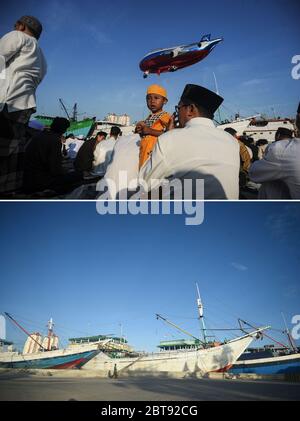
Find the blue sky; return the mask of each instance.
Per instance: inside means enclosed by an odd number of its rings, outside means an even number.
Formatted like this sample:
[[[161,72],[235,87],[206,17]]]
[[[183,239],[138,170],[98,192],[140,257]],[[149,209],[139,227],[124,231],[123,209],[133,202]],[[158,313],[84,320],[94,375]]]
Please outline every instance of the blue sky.
[[[80,117],[91,116],[102,118],[110,112],[130,114],[132,121],[146,117],[145,94],[147,86],[152,83],[160,83],[166,87],[169,94],[169,103],[166,109],[172,111],[186,83],[195,83],[214,89],[213,71],[216,75],[220,93],[225,99],[221,117],[228,117],[238,111],[246,116],[260,112],[294,117],[299,99],[300,80],[291,79],[292,57],[300,53],[299,47],[300,29],[298,18],[300,11],[299,1],[291,0],[260,1],[232,0],[216,0],[212,2],[203,2],[192,0],[187,3],[176,0],[163,2],[156,0],[149,2],[113,0],[109,2],[90,0],[83,1],[57,0],[43,2],[35,0],[11,1],[1,10],[0,23],[0,36],[10,31],[17,18],[24,14],[36,15],[43,22],[44,30],[40,42],[48,62],[48,74],[38,89],[38,113],[63,115],[57,99],[62,97],[68,107],[77,102],[79,107]],[[209,33],[214,37],[224,36],[224,40],[204,61],[178,72],[152,76],[144,80],[138,66],[142,57],[150,50],[199,41],[202,35]]]
[[[121,328],[131,344],[138,349],[154,350],[160,340],[180,338],[184,335],[156,320],[155,314],[160,313],[195,335],[200,335],[197,315],[195,282],[198,282],[205,307],[205,315],[208,328],[236,328],[238,317],[258,325],[270,324],[275,328],[283,329],[282,311],[289,323],[294,315],[300,314],[300,283],[299,279],[300,259],[300,215],[298,203],[224,203],[206,203],[204,224],[197,226],[185,226],[183,215],[132,216],[128,215],[99,216],[94,202],[72,203],[12,203],[1,203],[0,232],[1,268],[0,312],[8,311],[26,328],[32,331],[46,332],[45,324],[53,316],[56,330],[66,346],[68,337],[97,334],[120,334]],[[26,336],[8,321],[6,337],[21,345]],[[278,332],[270,332],[276,339],[284,339]]]

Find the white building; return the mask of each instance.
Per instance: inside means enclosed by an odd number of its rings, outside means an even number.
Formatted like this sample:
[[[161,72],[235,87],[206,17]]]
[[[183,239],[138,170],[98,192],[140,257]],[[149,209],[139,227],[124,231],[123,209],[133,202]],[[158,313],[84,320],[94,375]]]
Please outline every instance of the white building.
[[[112,123],[118,125],[126,126],[130,126],[130,118],[127,114],[117,115],[114,113],[109,113],[104,120],[105,121],[109,122],[107,123]]]

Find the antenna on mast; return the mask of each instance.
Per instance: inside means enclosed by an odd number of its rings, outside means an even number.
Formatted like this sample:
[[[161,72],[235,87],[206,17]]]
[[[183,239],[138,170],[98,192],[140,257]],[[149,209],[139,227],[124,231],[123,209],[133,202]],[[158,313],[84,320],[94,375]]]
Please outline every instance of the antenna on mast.
[[[197,304],[199,316],[199,320],[201,323],[201,328],[204,341],[205,344],[207,344],[206,329],[205,323],[203,318],[204,310],[200,295],[198,284],[197,282],[196,285],[198,297],[197,300]]]

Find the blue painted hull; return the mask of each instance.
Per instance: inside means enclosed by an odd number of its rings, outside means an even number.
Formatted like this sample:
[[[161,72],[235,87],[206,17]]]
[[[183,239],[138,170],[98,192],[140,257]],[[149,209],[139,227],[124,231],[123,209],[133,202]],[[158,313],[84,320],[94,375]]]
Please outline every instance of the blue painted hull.
[[[300,373],[300,354],[295,355],[297,356],[293,355],[289,360],[285,357],[273,357],[265,359],[261,363],[259,359],[246,361],[242,363],[236,363],[229,371],[230,373],[235,374],[242,374],[247,373],[272,375],[273,374]]]
[[[40,369],[47,369],[54,368],[52,369],[74,368],[79,368],[96,355],[99,352],[94,350],[92,351],[87,351],[73,354],[69,355],[65,355],[52,357],[43,357],[36,359],[30,359],[28,355],[26,356],[27,360],[16,361],[0,362],[0,368],[15,368],[19,369],[23,368]]]

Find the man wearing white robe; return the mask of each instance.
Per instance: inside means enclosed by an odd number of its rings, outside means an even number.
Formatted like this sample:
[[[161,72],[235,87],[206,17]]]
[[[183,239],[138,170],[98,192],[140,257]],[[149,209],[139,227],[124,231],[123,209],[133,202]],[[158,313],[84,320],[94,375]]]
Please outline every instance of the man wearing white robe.
[[[205,88],[195,85],[187,85],[181,97],[177,110],[181,128],[171,130],[160,136],[151,156],[142,167],[140,171],[141,182],[145,181],[148,187],[148,192],[152,189],[151,184],[154,180],[166,180],[170,181],[178,179],[183,184],[185,180],[191,180],[194,184],[198,180],[204,180],[204,197],[202,192],[197,192],[194,185],[188,197],[173,197],[177,199],[239,199],[239,145],[228,133],[218,130],[212,120],[214,113],[222,102],[222,98]]]

